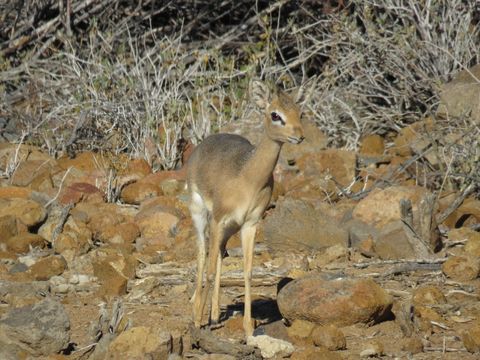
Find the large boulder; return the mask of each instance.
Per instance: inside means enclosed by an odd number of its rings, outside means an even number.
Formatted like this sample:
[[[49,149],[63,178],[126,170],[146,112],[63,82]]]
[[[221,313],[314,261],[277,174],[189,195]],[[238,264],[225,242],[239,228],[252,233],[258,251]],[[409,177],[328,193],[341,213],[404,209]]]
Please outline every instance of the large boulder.
[[[20,355],[45,356],[50,354],[57,353],[68,346],[70,338],[70,322],[67,314],[62,304],[50,298],[48,298],[36,304],[13,309],[0,320],[0,358],[5,359],[17,359]]]
[[[345,279],[331,280],[326,280],[319,276],[310,276],[291,281],[281,289],[277,297],[277,302],[282,316],[289,320],[302,319],[322,325],[333,324],[339,326],[346,326],[358,323],[371,324],[382,320],[388,316],[393,303],[391,296],[372,280],[349,280]]]

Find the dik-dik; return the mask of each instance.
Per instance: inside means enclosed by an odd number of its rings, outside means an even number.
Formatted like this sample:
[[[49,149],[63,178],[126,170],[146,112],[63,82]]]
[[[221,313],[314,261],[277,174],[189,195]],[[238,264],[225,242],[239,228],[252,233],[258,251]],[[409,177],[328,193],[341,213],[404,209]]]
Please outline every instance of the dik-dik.
[[[300,108],[292,97],[277,88],[271,89],[264,82],[252,81],[250,88],[251,99],[261,112],[265,130],[260,143],[255,147],[246,138],[232,134],[218,134],[207,137],[194,151],[189,160],[187,180],[190,198],[189,207],[197,234],[198,255],[196,288],[193,300],[193,312],[194,324],[198,327],[202,325],[202,318],[212,282],[214,282],[210,317],[212,323],[218,322],[220,315],[219,296],[221,268],[227,240],[235,233],[240,231],[244,260],[245,301],[243,326],[247,337],[253,335],[253,326],[251,316],[251,284],[253,255],[256,227],[270,201],[273,187],[273,173],[283,143],[299,144],[304,140]],[[208,248],[207,252],[206,229],[209,224]],[[203,285],[205,264],[207,265],[205,286]]]

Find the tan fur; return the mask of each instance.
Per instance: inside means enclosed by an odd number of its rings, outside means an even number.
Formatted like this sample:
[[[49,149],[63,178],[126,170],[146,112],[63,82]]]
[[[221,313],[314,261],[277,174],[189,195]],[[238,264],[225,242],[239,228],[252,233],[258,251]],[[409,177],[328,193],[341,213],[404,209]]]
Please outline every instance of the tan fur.
[[[196,326],[200,327],[211,284],[214,280],[211,315],[211,320],[215,322],[219,320],[219,304],[220,270],[226,242],[231,235],[240,230],[244,255],[245,301],[244,326],[247,336],[252,335],[250,282],[252,268],[255,228],[270,200],[273,186],[273,171],[278,159],[281,146],[284,142],[300,143],[303,139],[303,131],[300,121],[300,109],[291,97],[279,90],[271,90],[262,82],[253,82],[251,89],[251,98],[263,113],[265,133],[257,147],[241,136],[230,134],[220,134],[209,136],[196,148],[189,161],[187,180],[190,197],[190,209],[197,232],[198,258],[197,281],[193,307],[194,321]],[[207,252],[205,232],[207,221],[210,229],[209,242]],[[282,116],[282,121],[272,121],[272,111]],[[207,263],[207,274],[205,286],[203,286],[203,275],[205,263]]]

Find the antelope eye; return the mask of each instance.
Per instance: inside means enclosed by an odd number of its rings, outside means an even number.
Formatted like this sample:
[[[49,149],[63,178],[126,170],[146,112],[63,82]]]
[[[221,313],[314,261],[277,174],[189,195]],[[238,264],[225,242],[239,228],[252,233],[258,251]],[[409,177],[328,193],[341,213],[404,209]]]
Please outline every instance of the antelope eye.
[[[276,122],[278,121],[282,122],[282,119],[280,115],[275,112],[273,112],[272,111],[271,116],[272,121]]]

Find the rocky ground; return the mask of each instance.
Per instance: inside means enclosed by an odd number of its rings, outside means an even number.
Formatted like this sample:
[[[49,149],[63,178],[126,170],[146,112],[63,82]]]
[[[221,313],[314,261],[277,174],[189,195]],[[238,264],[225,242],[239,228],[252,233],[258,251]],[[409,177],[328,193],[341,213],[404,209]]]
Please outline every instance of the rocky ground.
[[[424,151],[432,144],[430,135],[438,125],[438,119],[426,118],[390,136],[364,136],[358,152],[327,148],[327,138],[312,124],[305,123],[307,140],[300,146],[285,145],[275,174],[276,184],[272,206],[267,212],[258,232],[253,278],[254,310],[257,336],[245,343],[242,326],[242,260],[238,236],[231,238],[223,268],[221,298],[223,317],[220,326],[199,330],[191,329],[191,298],[194,286],[196,249],[185,189],[185,170],[154,172],[145,160],[88,152],[56,160],[35,146],[0,143],[0,165],[10,175],[0,181],[0,353],[2,359],[33,358],[64,359],[258,359],[262,358],[321,359],[395,358],[416,359],[478,359],[480,351],[480,232],[480,200],[475,197],[475,182],[460,190],[428,189],[418,179],[425,175],[415,161],[421,158],[435,168],[439,163],[433,152]],[[244,125],[241,129],[232,126],[229,131],[240,131],[255,140],[256,129]],[[445,102],[451,116],[455,105]],[[460,101],[468,101],[465,91]]]

